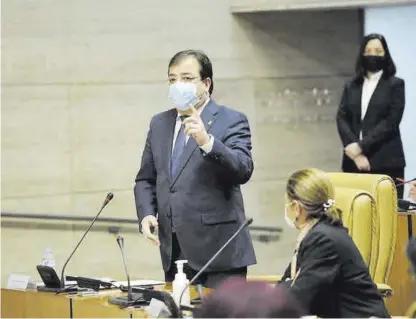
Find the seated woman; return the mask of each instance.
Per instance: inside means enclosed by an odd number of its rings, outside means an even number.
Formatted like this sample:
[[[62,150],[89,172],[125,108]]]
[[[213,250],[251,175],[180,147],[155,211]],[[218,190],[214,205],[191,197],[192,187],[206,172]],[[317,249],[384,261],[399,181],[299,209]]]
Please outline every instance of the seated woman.
[[[319,317],[345,318],[360,317],[390,317],[383,300],[370,276],[368,269],[358,249],[342,223],[340,210],[336,208],[334,200],[334,189],[328,177],[324,172],[314,169],[304,169],[296,172],[289,178],[286,189],[287,203],[285,207],[285,218],[290,226],[298,229],[299,233],[293,258],[282,279],[281,284],[287,285],[292,293],[306,309],[309,315],[315,315]]]
[[[201,306],[194,311],[194,318],[299,318],[306,314],[285,287],[274,287],[265,282],[248,281],[244,278],[234,277],[236,278],[230,278],[222,282],[212,293],[204,298]]]

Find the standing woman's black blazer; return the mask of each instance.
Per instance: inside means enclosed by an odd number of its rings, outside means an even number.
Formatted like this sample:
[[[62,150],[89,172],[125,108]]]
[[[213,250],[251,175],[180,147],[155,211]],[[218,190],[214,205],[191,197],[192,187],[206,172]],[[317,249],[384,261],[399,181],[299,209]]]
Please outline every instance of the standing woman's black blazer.
[[[343,93],[337,116],[337,128],[344,147],[353,142],[358,142],[363,152],[367,157],[370,163],[371,171],[376,171],[400,168],[405,168],[405,160],[399,126],[403,115],[405,102],[405,89],[404,80],[394,76],[386,77],[383,75],[380,79],[376,88],[370,100],[366,114],[363,121],[361,121],[361,99],[363,83],[363,78],[357,78],[346,84]],[[356,171],[356,164],[344,153],[342,164],[343,171]],[[359,139],[360,130],[362,130],[362,140]]]

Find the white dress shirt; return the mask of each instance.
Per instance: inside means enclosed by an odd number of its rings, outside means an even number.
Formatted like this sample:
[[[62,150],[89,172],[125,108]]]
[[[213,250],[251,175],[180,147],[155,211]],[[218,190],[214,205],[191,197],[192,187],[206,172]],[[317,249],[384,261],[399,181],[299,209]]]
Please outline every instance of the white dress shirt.
[[[364,77],[363,88],[362,86],[361,106],[361,121],[363,121],[367,111],[369,103],[374,92],[383,73],[383,69],[373,74],[368,78],[369,77]],[[360,131],[360,139],[362,139],[362,131]]]
[[[182,120],[180,118],[180,114],[178,113],[176,121],[174,130],[174,134],[172,144],[172,152],[173,154],[174,147],[176,140],[178,134],[182,124]],[[207,153],[211,152],[213,145],[214,141],[214,137],[210,134],[210,139],[208,143],[199,147],[202,149],[205,153]],[[209,102],[210,101],[209,97],[201,107],[197,109],[198,113],[201,114],[203,110]],[[189,139],[189,135],[186,135],[185,139],[185,143],[187,143]]]

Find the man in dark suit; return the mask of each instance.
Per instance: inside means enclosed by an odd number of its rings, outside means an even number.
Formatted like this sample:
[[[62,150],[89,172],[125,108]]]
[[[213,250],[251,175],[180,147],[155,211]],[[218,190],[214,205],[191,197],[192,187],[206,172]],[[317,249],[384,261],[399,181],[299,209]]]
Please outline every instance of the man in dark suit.
[[[190,280],[215,253],[233,234],[245,220],[244,206],[240,186],[249,180],[253,171],[253,163],[251,153],[251,135],[248,121],[245,115],[239,112],[217,104],[210,98],[213,88],[213,75],[211,61],[202,51],[188,50],[177,53],[171,60],[168,67],[169,87],[169,98],[175,108],[155,115],[151,121],[134,190],[137,212],[142,233],[155,244],[159,245],[166,282],[172,281],[177,270],[174,262],[180,259],[187,259],[189,264],[184,269]],[[201,277],[199,282],[208,287],[213,287],[227,277],[235,275],[246,276],[247,266],[257,263],[249,231],[245,229],[230,244]],[[157,237],[154,230],[158,230]]]

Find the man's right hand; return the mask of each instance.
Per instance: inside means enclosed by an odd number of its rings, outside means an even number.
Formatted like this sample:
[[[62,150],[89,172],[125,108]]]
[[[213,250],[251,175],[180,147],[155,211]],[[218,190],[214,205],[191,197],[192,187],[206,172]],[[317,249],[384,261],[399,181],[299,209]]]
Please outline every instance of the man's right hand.
[[[158,223],[156,217],[152,215],[147,215],[149,216],[144,217],[141,223],[143,235],[148,239],[154,244],[158,246],[160,245],[160,242],[158,238],[155,234],[155,233],[158,228]]]

